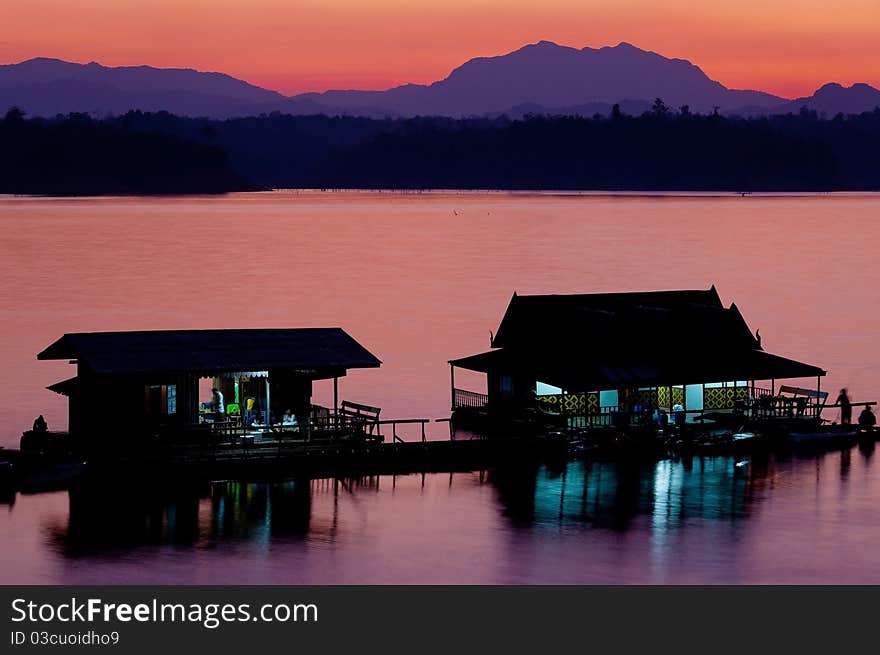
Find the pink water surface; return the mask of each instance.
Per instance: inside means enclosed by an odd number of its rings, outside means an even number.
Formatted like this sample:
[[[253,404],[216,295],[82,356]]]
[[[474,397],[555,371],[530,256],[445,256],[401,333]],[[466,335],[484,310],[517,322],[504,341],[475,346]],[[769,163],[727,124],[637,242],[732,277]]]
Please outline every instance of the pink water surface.
[[[878,267],[880,196],[655,196],[471,193],[423,194],[281,192],[217,197],[70,199],[1,198],[0,383],[4,399],[0,444],[12,448],[38,412],[57,430],[66,424],[66,400],[43,388],[74,373],[65,362],[36,362],[35,354],[66,331],[248,327],[342,326],[383,361],[381,369],[355,372],[340,382],[341,397],[380,406],[387,417],[445,417],[449,414],[448,359],[485,350],[512,293],[557,293],[717,287],[725,303],[735,301],[752,328],[760,328],[765,349],[827,368],[826,389],[848,386],[856,401],[880,398]],[[414,476],[331,490],[301,481],[289,516],[260,509],[288,496],[285,485],[209,489],[108,508],[106,516],[131,518],[120,542],[98,529],[92,515],[64,493],[17,497],[0,516],[0,582],[178,581],[183,582],[519,582],[880,581],[880,483],[871,453],[856,451],[759,464],[737,474],[729,459],[694,464],[664,463],[634,470],[573,464],[564,475],[543,469],[524,479],[475,474]],[[224,531],[227,504],[245,516]],[[329,387],[317,385],[316,400],[329,397]],[[433,424],[431,437],[443,437],[445,425]],[[159,532],[139,529],[144,520]]]

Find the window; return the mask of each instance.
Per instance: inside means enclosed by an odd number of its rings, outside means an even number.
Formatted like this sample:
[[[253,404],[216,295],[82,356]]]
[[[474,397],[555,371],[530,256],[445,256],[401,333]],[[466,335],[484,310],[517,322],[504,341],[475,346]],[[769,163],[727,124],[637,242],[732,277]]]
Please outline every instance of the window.
[[[545,383],[538,381],[536,384],[536,395],[540,396],[545,395],[558,395],[562,394],[562,389],[558,387]]]
[[[176,414],[177,397],[176,390],[176,385],[168,385],[166,388],[166,413],[170,415]]]
[[[513,390],[513,377],[506,375],[501,375],[499,381],[499,385],[500,395],[503,397],[508,397],[512,396]]]

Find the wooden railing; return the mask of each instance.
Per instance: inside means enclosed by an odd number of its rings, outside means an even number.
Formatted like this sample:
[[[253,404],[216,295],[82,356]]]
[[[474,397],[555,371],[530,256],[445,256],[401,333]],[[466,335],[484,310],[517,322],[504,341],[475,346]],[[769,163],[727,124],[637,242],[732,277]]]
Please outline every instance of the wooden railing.
[[[614,417],[618,414],[618,405],[611,406],[601,406],[598,413],[591,413],[577,412],[565,414],[570,427],[583,427],[592,426],[596,427],[609,426],[613,424]]]
[[[419,424],[421,428],[421,441],[426,442],[425,424],[432,422],[430,419],[419,419],[394,419],[377,421],[376,425],[379,426],[380,433],[378,433],[381,437],[381,426],[385,426],[390,425],[392,428],[392,442],[404,443],[404,439],[397,434],[397,425]]]
[[[474,408],[479,409],[488,406],[488,395],[456,388],[453,391],[453,409],[468,408]]]

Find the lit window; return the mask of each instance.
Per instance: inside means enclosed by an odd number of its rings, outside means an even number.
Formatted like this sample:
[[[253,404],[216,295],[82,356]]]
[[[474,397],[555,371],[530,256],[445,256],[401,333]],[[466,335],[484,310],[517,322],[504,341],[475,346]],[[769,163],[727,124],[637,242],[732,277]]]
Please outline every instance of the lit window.
[[[176,385],[168,385],[166,393],[167,405],[167,415],[176,414]]]

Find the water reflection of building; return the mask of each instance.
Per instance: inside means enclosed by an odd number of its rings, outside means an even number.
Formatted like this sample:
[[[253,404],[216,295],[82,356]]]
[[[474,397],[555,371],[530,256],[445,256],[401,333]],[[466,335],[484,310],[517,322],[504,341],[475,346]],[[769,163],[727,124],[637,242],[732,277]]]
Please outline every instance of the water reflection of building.
[[[663,530],[675,527],[690,519],[730,520],[746,516],[749,510],[749,491],[754,475],[761,475],[763,470],[757,465],[753,468],[739,468],[730,457],[682,462],[666,460],[654,463],[642,462],[571,462],[559,472],[537,467],[495,471],[490,478],[497,488],[504,513],[514,525],[584,524],[625,531],[638,516],[650,517],[654,529]]]
[[[225,542],[246,542],[254,548],[269,548],[274,542],[304,539],[308,535],[333,540],[339,528],[339,496],[350,499],[379,488],[380,484],[394,485],[394,479],[377,477],[354,480],[299,480],[275,483],[223,482],[200,486],[183,486],[170,491],[141,486],[109,495],[104,488],[77,487],[69,492],[68,522],[48,527],[54,547],[71,556],[150,546],[209,548]],[[654,533],[675,529],[690,519],[731,520],[748,515],[751,488],[764,484],[769,473],[757,463],[745,469],[737,468],[731,458],[718,458],[679,462],[572,462],[557,471],[534,465],[494,469],[487,478],[496,490],[501,511],[515,527],[591,526],[625,532],[640,517],[647,517]],[[312,516],[315,496],[327,498],[320,516]]]
[[[267,483],[226,482],[167,491],[163,485],[141,486],[109,495],[104,488],[79,487],[69,493],[69,517],[46,526],[52,548],[71,557],[127,552],[142,547],[205,549],[245,545],[250,553],[266,553],[279,546],[365,543],[380,534],[389,540],[376,548],[386,549],[426,516],[435,517],[441,526],[455,523],[457,512],[473,512],[490,533],[496,511],[509,528],[502,531],[516,541],[521,536],[591,531],[649,534],[651,547],[665,552],[691,527],[700,523],[714,534],[729,533],[728,543],[740,537],[743,518],[755,515],[762,502],[774,495],[779,484],[791,485],[792,475],[802,484],[815,484],[818,493],[821,467],[826,483],[831,472],[844,488],[855,465],[855,452],[762,461],[753,457],[747,466],[738,466],[732,457],[652,462],[571,462],[556,470],[531,464],[498,468],[486,474],[429,474],[425,476],[377,477],[349,480],[328,479]]]
[[[49,526],[50,538],[56,547],[66,554],[73,556],[117,550],[127,550],[145,546],[208,547],[222,541],[245,541],[257,545],[267,545],[273,539],[300,538],[309,531],[311,510],[311,486],[314,482],[302,480],[277,483],[222,482],[200,487],[179,487],[170,492],[159,492],[141,487],[119,490],[110,495],[101,489],[81,487],[69,491],[69,512],[66,524]]]
[[[123,552],[142,547],[169,546],[180,548],[210,548],[225,543],[246,543],[253,549],[266,549],[278,542],[302,541],[307,536],[333,541],[340,525],[340,497],[354,498],[363,493],[378,490],[381,477],[366,477],[354,479],[301,479],[275,483],[220,482],[198,486],[181,486],[171,489],[142,485],[116,489],[111,495],[101,486],[80,486],[69,491],[69,508],[66,522],[54,522],[46,526],[51,546],[68,556],[85,556],[110,552]],[[323,497],[325,511],[315,517],[313,504],[316,497]],[[393,486],[394,479],[387,479],[389,486]]]

